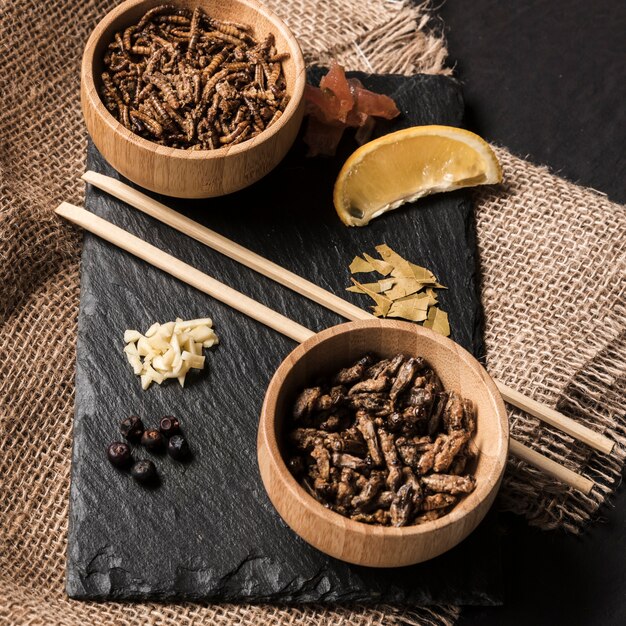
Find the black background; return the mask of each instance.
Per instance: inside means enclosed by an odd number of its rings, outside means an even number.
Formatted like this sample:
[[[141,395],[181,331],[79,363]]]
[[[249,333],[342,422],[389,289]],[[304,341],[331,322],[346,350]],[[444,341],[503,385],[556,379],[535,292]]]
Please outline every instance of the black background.
[[[539,0],[521,2],[488,0],[465,2],[450,0],[437,10],[445,23],[450,55],[458,78],[462,79],[467,108],[466,125],[487,139],[510,148],[513,153],[549,167],[563,177],[607,194],[612,201],[626,203],[626,3],[617,1]],[[522,520],[505,516],[504,559],[506,594],[503,608],[464,608],[460,624],[626,624],[626,493],[623,486],[611,506],[602,511],[603,519],[577,538],[558,532],[543,532],[528,528]]]

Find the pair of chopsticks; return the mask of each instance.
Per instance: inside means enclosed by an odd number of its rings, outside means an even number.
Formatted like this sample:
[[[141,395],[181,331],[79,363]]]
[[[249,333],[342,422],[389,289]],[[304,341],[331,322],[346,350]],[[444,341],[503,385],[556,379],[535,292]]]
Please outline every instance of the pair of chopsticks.
[[[144,194],[117,180],[89,170],[82,177],[85,181],[238,262],[266,276],[350,320],[371,319],[373,315],[255,253],[182,215]],[[55,211],[61,216],[222,302],[279,332],[299,342],[305,341],[315,333],[148,243],[86,210],[63,202]],[[495,382],[504,400],[568,434],[574,438],[606,454],[612,451],[614,444],[610,439],[570,419],[553,409],[531,399],[499,382]],[[594,486],[594,482],[510,438],[510,450],[512,454],[570,486],[588,494]]]

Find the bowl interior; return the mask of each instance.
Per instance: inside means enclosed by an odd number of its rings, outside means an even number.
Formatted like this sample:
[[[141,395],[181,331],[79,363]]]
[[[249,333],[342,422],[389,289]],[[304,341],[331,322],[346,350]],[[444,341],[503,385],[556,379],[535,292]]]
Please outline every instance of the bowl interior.
[[[168,0],[167,4],[177,7],[193,10],[196,6],[202,7],[208,15],[219,20],[240,22],[251,26],[254,38],[258,41],[262,40],[270,33],[274,34],[277,53],[288,52],[290,56],[282,62],[286,85],[286,92],[291,98],[283,114],[285,120],[295,111],[302,96],[305,82],[304,63],[301,51],[295,38],[283,21],[265,6],[255,0]],[[93,32],[86,47],[83,62],[83,77],[88,92],[97,94],[98,108],[102,114],[111,118],[111,123],[119,124],[106,108],[100,98],[101,76],[103,69],[103,58],[108,46],[113,40],[116,33],[138,22],[145,13],[152,8],[163,4],[163,0],[127,0],[106,15]],[[202,155],[218,156],[223,153],[232,153],[245,150],[249,142],[243,142],[235,146],[209,150],[190,151],[174,149],[193,158]],[[255,144],[278,130],[281,120],[255,138]],[[139,143],[156,148],[158,145],[128,131]]]
[[[325,515],[335,515],[341,523],[371,529],[371,526],[350,520],[328,510],[305,492],[291,475],[284,462],[285,436],[295,398],[304,387],[313,385],[316,378],[334,373],[369,352],[384,358],[393,356],[398,353],[425,358],[435,370],[447,390],[452,390],[473,401],[477,411],[477,429],[471,444],[472,451],[477,452],[475,464],[471,469],[477,481],[477,488],[459,503],[449,514],[439,519],[421,525],[401,528],[383,528],[388,532],[420,533],[442,526],[461,517],[465,512],[472,509],[490,493],[501,478],[508,449],[508,421],[502,401],[493,382],[479,363],[467,352],[455,343],[421,327],[408,323],[375,320],[349,323],[324,331],[300,346],[284,361],[271,382],[263,412],[262,420],[268,420],[268,447],[289,489],[298,490],[298,500],[307,501],[307,506],[323,510]]]

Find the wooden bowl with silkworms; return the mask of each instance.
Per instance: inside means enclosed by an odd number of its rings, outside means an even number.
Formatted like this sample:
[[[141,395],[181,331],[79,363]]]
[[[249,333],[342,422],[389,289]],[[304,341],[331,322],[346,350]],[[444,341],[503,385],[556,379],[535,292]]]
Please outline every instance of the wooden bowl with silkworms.
[[[87,129],[96,147],[117,171],[138,185],[157,193],[184,198],[206,198],[224,195],[249,186],[267,174],[281,161],[297,137],[303,115],[303,94],[306,80],[304,59],[296,38],[280,18],[256,0],[169,0],[167,13],[156,9],[146,32],[134,28],[148,12],[165,4],[156,0],[127,0],[108,13],[94,29],[85,47],[81,71],[81,102]]]
[[[385,320],[368,320],[346,323],[323,331],[298,346],[280,365],[268,387],[262,409],[258,434],[258,460],[263,483],[271,501],[279,514],[292,530],[314,547],[331,556],[355,564],[374,567],[398,567],[419,563],[437,556],[457,545],[475,529],[492,505],[503,475],[508,451],[508,419],[502,399],[493,381],[478,361],[456,343],[425,328],[408,323]],[[442,517],[415,525],[393,526],[364,523],[342,515],[321,502],[303,488],[287,466],[288,430],[292,428],[294,402],[303,389],[318,384],[319,380],[353,364],[367,353],[374,353],[381,358],[390,358],[400,353],[409,357],[422,357],[437,374],[446,391],[458,394],[472,403],[475,410],[475,425],[468,454],[473,457],[471,472],[475,480],[475,488]]]

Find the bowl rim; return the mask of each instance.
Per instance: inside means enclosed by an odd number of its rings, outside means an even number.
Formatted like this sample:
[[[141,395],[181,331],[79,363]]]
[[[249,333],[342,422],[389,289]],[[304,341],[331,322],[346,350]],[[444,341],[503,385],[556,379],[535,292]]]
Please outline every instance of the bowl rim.
[[[280,131],[297,112],[303,99],[306,80],[306,68],[303,55],[296,37],[283,20],[271,9],[257,0],[229,0],[235,4],[245,5],[271,22],[277,30],[281,32],[288,44],[289,52],[294,63],[296,76],[290,100],[280,118],[270,127],[254,137],[234,146],[227,146],[212,150],[192,150],[163,146],[142,137],[127,128],[109,112],[99,95],[94,78],[94,60],[96,47],[108,27],[121,16],[138,6],[152,2],[152,0],[126,0],[105,14],[92,31],[84,48],[81,65],[81,92],[89,101],[90,105],[112,132],[123,140],[132,144],[137,148],[161,155],[194,160],[216,159],[245,152],[269,140]],[[216,2],[219,0],[199,0],[198,4],[202,5]],[[167,4],[178,5],[182,0],[168,0]]]
[[[275,473],[305,511],[316,517],[321,517],[331,524],[340,527],[347,532],[364,537],[380,536],[402,538],[421,536],[454,525],[471,513],[486,499],[495,495],[494,489],[498,489],[505,469],[509,446],[509,421],[504,402],[493,380],[478,360],[456,342],[419,325],[401,321],[373,319],[346,322],[321,331],[298,346],[286,357],[276,371],[268,386],[261,412],[257,444],[257,452],[263,446],[268,451],[267,458]],[[350,519],[324,506],[304,490],[290,472],[283,459],[276,436],[275,423],[269,416],[275,414],[277,393],[270,393],[271,390],[278,390],[285,380],[294,363],[304,356],[312,347],[341,334],[351,333],[357,330],[382,327],[394,328],[415,333],[441,345],[474,371],[486,388],[494,409],[494,415],[501,433],[492,468],[481,484],[449,513],[438,519],[415,525],[400,527],[372,525]]]

